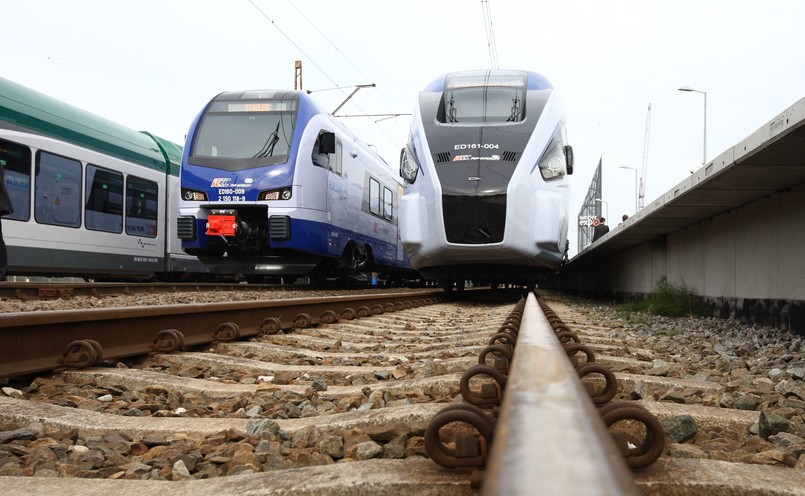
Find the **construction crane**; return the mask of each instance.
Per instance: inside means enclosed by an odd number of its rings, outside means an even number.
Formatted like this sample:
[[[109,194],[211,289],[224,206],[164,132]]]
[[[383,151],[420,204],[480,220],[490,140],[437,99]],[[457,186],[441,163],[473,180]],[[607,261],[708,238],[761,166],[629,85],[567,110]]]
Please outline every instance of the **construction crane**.
[[[642,209],[644,207],[645,199],[645,191],[647,171],[650,130],[651,112],[651,105],[649,102],[647,113],[645,130],[642,166],[639,188],[638,203],[638,209]]]

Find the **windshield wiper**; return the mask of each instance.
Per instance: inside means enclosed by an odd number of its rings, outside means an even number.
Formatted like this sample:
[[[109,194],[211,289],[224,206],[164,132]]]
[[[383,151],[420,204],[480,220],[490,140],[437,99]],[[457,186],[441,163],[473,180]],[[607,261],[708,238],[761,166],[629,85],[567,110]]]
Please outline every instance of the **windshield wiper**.
[[[447,122],[458,122],[456,117],[457,111],[454,105],[455,101],[453,97],[453,93],[451,91],[449,103],[449,108],[447,112]]]
[[[278,132],[280,124],[280,121],[278,121],[275,130],[269,134],[263,146],[252,158],[257,158],[268,157],[273,156],[274,149],[277,142],[279,141]]]
[[[511,114],[507,120],[508,121],[519,121],[520,111],[520,100],[519,96],[514,96],[516,97],[512,100],[513,106],[512,104]]]

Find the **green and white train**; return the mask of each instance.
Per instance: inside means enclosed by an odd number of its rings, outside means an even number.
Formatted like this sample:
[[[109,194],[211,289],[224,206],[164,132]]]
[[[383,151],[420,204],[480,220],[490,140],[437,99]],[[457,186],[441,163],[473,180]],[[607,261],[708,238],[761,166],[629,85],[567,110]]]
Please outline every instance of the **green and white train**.
[[[174,280],[204,271],[197,258],[183,253],[172,220],[178,217],[179,172],[182,150],[181,146],[148,133],[135,131],[0,77],[0,164],[5,170],[5,181],[15,212],[2,218],[4,239],[8,250],[8,275],[72,276],[100,279],[140,278]]]

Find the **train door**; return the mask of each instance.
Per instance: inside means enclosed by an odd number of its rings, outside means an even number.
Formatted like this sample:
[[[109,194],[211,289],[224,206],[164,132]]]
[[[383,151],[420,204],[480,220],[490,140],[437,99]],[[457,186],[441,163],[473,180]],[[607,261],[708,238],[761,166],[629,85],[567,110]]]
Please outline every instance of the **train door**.
[[[346,226],[347,220],[346,210],[348,194],[348,174],[343,167],[343,145],[341,139],[335,138],[334,151],[330,158],[326,204],[330,225],[340,228]]]

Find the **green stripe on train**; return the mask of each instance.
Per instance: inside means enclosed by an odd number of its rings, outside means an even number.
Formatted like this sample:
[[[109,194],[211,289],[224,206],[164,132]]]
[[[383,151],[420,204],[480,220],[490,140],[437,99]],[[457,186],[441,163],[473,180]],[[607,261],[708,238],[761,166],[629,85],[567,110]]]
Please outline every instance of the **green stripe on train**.
[[[148,133],[132,130],[116,123],[0,77],[0,119],[10,124],[12,129],[18,128],[91,149],[130,162],[174,175],[178,175],[178,168],[181,161],[181,146]]]

